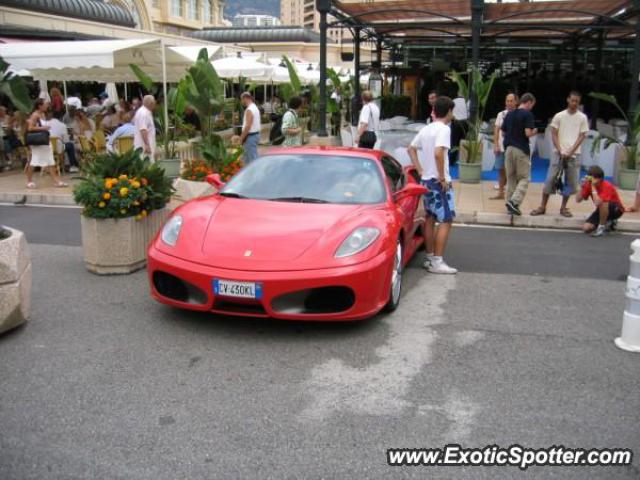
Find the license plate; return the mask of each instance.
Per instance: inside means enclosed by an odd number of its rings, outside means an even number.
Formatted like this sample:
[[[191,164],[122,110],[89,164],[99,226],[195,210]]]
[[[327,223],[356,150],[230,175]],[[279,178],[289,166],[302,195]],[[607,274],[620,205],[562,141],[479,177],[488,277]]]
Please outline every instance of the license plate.
[[[214,294],[218,296],[236,297],[240,298],[261,299],[262,297],[262,284],[257,282],[243,282],[218,279],[213,279],[213,286]]]

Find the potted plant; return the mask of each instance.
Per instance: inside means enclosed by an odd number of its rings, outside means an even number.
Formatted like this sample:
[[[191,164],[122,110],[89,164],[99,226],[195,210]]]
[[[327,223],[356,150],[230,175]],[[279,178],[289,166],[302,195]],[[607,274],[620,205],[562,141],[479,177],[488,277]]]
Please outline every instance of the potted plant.
[[[461,74],[455,71],[451,72],[450,76],[456,83],[459,91],[467,103],[471,94],[475,95],[477,106],[474,116],[468,120],[468,127],[466,138],[460,144],[459,180],[464,183],[479,183],[481,179],[483,142],[481,138],[483,117],[490,93],[497,75],[496,72],[492,73],[487,80],[483,80],[482,74],[479,69],[474,67],[469,74],[469,83],[467,83]]]
[[[193,159],[185,162],[181,172],[180,176],[176,181],[174,185],[176,190],[175,198],[181,201],[185,202],[194,198],[213,194],[217,191],[211,185],[205,181],[207,176],[213,173],[213,171],[207,162],[203,159]]]
[[[164,170],[156,164],[151,164],[148,159],[142,157],[142,149],[136,149],[123,154],[111,153],[97,156],[94,162],[87,166],[81,181],[74,189],[75,202],[83,207],[81,220],[82,240],[85,264],[89,271],[99,274],[116,274],[129,273],[144,267],[146,263],[146,248],[153,237],[168,217],[169,211],[166,206],[173,192],[170,179],[166,176]]]
[[[603,141],[606,149],[612,144],[618,146],[618,150],[616,153],[616,160],[620,165],[618,171],[618,184],[621,189],[628,190],[635,190],[638,177],[638,138],[640,134],[640,103],[636,106],[630,118],[619,105],[615,96],[603,93],[591,92],[589,96],[606,102],[614,106],[621,114],[624,119],[627,123],[628,129],[626,141],[600,133],[594,140],[592,147],[592,152],[599,150]]]

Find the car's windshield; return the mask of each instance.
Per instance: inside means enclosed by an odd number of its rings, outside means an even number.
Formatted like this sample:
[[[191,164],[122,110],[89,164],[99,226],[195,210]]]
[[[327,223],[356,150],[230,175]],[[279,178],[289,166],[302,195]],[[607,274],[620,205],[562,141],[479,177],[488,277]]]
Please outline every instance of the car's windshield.
[[[294,153],[270,155],[258,159],[244,169],[225,186],[221,194],[232,197],[297,202],[347,204],[364,204],[381,203],[386,199],[386,193],[378,166],[373,160],[362,158]]]

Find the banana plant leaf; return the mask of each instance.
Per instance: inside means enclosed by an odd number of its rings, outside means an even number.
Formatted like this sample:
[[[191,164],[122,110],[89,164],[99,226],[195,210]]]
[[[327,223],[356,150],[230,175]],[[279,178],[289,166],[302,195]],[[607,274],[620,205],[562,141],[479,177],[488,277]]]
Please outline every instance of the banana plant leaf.
[[[14,106],[24,113],[29,113],[32,111],[34,103],[30,97],[29,90],[25,81],[17,75],[8,71],[10,65],[0,56],[0,91],[9,97]]]

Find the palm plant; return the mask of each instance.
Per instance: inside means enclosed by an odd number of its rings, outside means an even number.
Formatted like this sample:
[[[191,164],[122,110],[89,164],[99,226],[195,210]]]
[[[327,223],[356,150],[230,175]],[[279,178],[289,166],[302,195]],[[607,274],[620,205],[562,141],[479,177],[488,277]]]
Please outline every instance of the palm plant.
[[[481,135],[483,133],[481,129],[482,125],[483,117],[493,85],[497,76],[497,72],[493,72],[488,79],[483,80],[482,74],[478,68],[474,67],[469,74],[469,84],[459,72],[454,71],[450,73],[450,77],[454,80],[462,97],[468,102],[472,93],[475,95],[477,106],[473,118],[469,118],[469,126],[466,137],[468,144],[468,163],[476,163],[481,161],[482,146]]]
[[[1,92],[7,95],[15,107],[24,113],[30,113],[33,108],[33,102],[29,94],[29,90],[25,81],[13,72],[8,71],[10,65],[4,61],[5,60],[0,56],[0,92]]]
[[[633,170],[637,169],[638,143],[638,138],[640,135],[640,102],[631,113],[631,118],[626,114],[617,101],[614,95],[596,92],[590,92],[589,96],[598,100],[604,101],[614,106],[620,113],[628,126],[628,131],[626,141],[600,133],[594,140],[592,147],[592,152],[597,151],[604,140],[605,149],[614,144],[618,144],[623,148],[626,154],[626,160],[625,164],[628,169]]]

